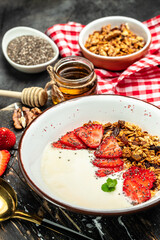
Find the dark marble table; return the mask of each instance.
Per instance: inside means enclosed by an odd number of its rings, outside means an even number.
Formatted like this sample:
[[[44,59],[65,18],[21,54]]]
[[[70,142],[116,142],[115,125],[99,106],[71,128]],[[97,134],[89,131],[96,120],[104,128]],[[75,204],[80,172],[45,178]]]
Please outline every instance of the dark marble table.
[[[99,216],[90,217],[71,212],[54,206],[41,198],[27,186],[21,173],[18,165],[17,156],[17,151],[19,139],[23,132],[13,130],[12,116],[14,105],[7,106],[14,103],[16,99],[0,97],[0,127],[8,127],[16,132],[17,142],[14,148],[11,152],[12,157],[3,178],[9,181],[18,194],[18,204],[19,208],[45,217],[60,223],[75,230],[81,229],[83,233],[97,240],[160,240],[160,207],[159,205],[151,209],[131,215],[103,217]],[[76,21],[85,24],[97,18],[112,15],[121,15],[133,17],[141,21],[146,20],[160,14],[160,1],[156,0],[152,1],[148,0],[121,0],[55,0],[16,0],[12,1],[8,0],[0,0],[0,24],[1,28],[0,41],[6,31],[13,27],[20,26],[27,26],[35,28],[43,32],[49,27],[57,23],[64,23],[70,21]],[[0,223],[0,239],[5,240],[46,240],[50,239],[67,240],[68,238],[31,223],[14,219]],[[10,66],[3,57],[1,47],[0,50],[0,89],[19,91],[26,87],[35,86],[39,86],[44,87],[49,78],[47,72],[36,74],[27,74],[19,72]]]

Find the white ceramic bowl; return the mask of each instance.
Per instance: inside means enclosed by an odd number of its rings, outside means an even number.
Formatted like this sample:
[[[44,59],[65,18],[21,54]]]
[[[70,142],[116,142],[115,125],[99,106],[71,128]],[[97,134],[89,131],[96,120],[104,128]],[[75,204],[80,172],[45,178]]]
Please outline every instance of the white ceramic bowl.
[[[140,100],[128,97],[115,95],[97,95],[93,96],[88,96],[74,99],[59,104],[46,110],[29,125],[22,135],[19,145],[19,164],[23,174],[28,184],[42,197],[54,204],[80,213],[102,215],[124,214],[144,209],[154,205],[160,201],[160,194],[158,194],[147,202],[134,206],[124,208],[110,209],[103,209],[79,206],[66,201],[52,193],[50,191],[46,186],[42,178],[41,171],[41,160],[43,151],[46,145],[50,142],[57,141],[59,137],[67,132],[72,130],[91,120],[94,121],[96,120],[102,123],[113,122],[120,120],[128,121],[138,125],[144,130],[148,131],[151,134],[160,136],[160,110],[159,108]],[[73,191],[77,191],[74,188]]]
[[[119,16],[108,16],[110,17],[106,17],[95,20],[91,22],[84,27],[80,33],[79,38],[79,45],[82,52],[85,57],[87,58],[97,67],[115,71],[127,69],[126,68],[136,61],[145,56],[151,43],[151,35],[149,30],[144,24],[137,20],[129,17]],[[130,30],[139,36],[143,37],[146,43],[144,47],[140,50],[134,53],[128,55],[117,57],[112,57],[97,55],[93,53],[86,49],[84,45],[90,34],[91,34],[95,31],[100,31],[102,27],[108,24],[111,24],[111,27],[119,26],[123,23],[127,23],[129,27]]]
[[[22,72],[29,73],[36,73],[40,72],[45,71],[47,66],[54,63],[57,59],[59,55],[59,50],[57,46],[48,36],[41,32],[33,28],[20,26],[21,27],[16,27],[11,29],[7,31],[3,37],[2,42],[2,50],[5,57],[8,62],[16,69]],[[48,41],[51,45],[54,51],[54,56],[51,60],[41,64],[27,66],[25,65],[21,65],[14,62],[8,57],[7,52],[7,47],[10,41],[17,37],[19,37],[23,35],[30,35],[40,37]]]

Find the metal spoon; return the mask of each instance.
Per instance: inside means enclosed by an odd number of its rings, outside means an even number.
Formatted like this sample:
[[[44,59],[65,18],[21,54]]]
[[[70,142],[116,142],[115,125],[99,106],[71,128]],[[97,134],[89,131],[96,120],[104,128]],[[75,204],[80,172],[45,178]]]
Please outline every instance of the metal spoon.
[[[33,214],[33,215],[26,213],[28,212],[19,211],[17,210],[17,206],[18,204],[16,192],[14,190],[6,181],[1,178],[0,179],[0,221],[4,221],[9,219],[12,218],[18,218],[32,222],[45,227],[58,233],[72,238],[78,240],[88,239],[89,240],[94,240],[80,233],[56,223],[44,218],[42,220],[42,218],[38,216]]]

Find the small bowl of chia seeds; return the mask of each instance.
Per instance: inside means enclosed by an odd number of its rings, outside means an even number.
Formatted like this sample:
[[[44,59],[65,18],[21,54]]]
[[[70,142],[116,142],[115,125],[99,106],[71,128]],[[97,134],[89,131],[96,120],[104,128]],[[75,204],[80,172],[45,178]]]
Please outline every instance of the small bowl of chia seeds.
[[[48,36],[41,32],[35,29],[28,27],[16,27],[7,31],[3,37],[2,42],[2,50],[5,57],[8,62],[16,69],[22,72],[29,73],[36,73],[41,72],[46,70],[47,66],[53,64],[57,59],[59,55],[59,51],[57,46]]]

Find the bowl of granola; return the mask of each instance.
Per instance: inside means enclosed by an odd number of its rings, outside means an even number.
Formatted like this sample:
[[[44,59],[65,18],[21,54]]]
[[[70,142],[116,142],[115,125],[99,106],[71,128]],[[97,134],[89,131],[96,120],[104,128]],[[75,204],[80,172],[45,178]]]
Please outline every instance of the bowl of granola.
[[[39,195],[53,204],[75,212],[96,215],[109,215],[130,213],[146,209],[159,203],[160,197],[160,109],[153,105],[137,99],[129,97],[114,95],[96,95],[82,97],[66,101],[47,109],[28,126],[21,137],[19,145],[19,165],[24,177],[29,185]]]
[[[83,55],[87,58],[97,67],[115,71],[123,70],[132,64],[146,55],[148,51],[149,47],[151,43],[151,35],[149,30],[144,24],[137,20],[129,17],[119,16],[110,16],[95,20],[91,22],[84,27],[80,33],[79,38],[79,45]]]

